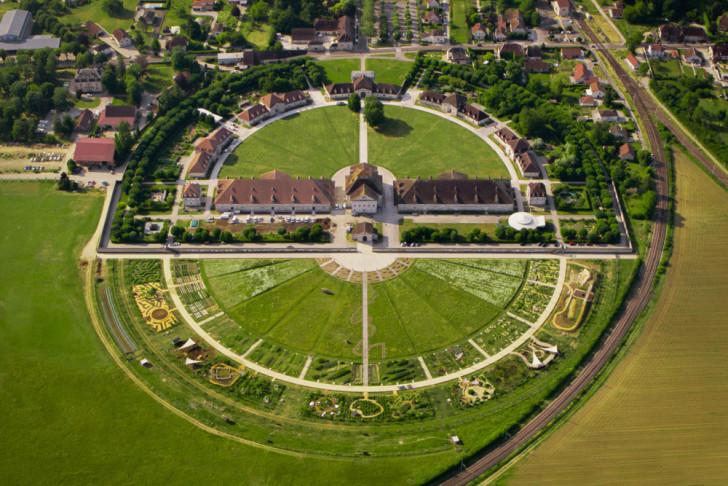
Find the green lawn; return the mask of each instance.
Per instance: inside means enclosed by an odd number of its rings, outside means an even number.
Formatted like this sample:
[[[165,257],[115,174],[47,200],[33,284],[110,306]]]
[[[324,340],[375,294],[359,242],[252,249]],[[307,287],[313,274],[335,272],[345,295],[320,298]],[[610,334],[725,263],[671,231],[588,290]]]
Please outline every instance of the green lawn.
[[[182,26],[185,22],[182,15],[191,14],[191,10],[192,0],[176,0],[171,4],[171,8],[167,12],[163,23],[163,27]]]
[[[387,105],[385,109],[386,121],[383,127],[377,130],[369,129],[369,162],[388,168],[398,177],[434,176],[451,169],[463,172],[470,176],[489,177],[508,177],[507,169],[496,153],[479,137],[466,129],[441,117],[413,109]]]
[[[40,484],[61,483],[87,484],[154,483],[181,484],[206,481],[270,485],[325,481],[335,483],[344,480],[349,484],[391,484],[395,482],[423,483],[453,458],[449,455],[380,459],[358,457],[352,461],[305,457],[297,458],[269,452],[208,434],[164,409],[125,377],[108,356],[94,333],[85,309],[76,257],[96,226],[102,202],[102,197],[59,193],[50,183],[1,182],[0,203],[7,230],[0,239],[4,265],[0,288],[0,366],[4,400],[0,405],[4,452],[0,457],[0,471],[6,484]]]
[[[159,93],[171,84],[173,81],[174,70],[170,64],[152,64],[147,67],[147,72],[143,79],[144,90],[151,93],[155,94]]]
[[[468,43],[471,38],[470,32],[466,20],[466,9],[467,3],[472,0],[452,0],[451,9],[451,13],[452,17],[451,21],[450,32],[451,39],[456,43]]]
[[[431,351],[461,340],[485,324],[499,313],[500,308],[465,290],[460,289],[448,282],[433,275],[425,265],[418,262],[414,267],[397,278],[371,286],[369,312],[371,323],[376,329],[372,342],[383,342],[386,347],[386,357],[392,358]],[[482,275],[482,271],[473,270]]]
[[[375,72],[375,81],[382,83],[386,83],[398,85],[402,85],[413,64],[409,62],[405,61],[385,59],[374,59],[370,58],[366,60],[366,69]]]
[[[87,100],[77,99],[74,103],[75,106],[80,109],[89,109],[96,108],[100,103],[100,97],[95,97],[91,100]]]
[[[358,138],[359,132],[358,117],[346,108],[339,106],[314,109],[279,120],[260,130],[242,143],[228,159],[222,169],[220,177],[245,177],[256,176],[273,169],[277,169],[296,176],[331,177],[338,169],[358,162]]]
[[[324,69],[329,82],[334,83],[346,83],[351,81],[351,71],[359,71],[361,67],[361,63],[359,59],[337,59],[333,60],[320,61],[318,62]]]
[[[110,33],[117,29],[129,29],[133,22],[134,11],[137,4],[137,0],[122,0],[124,7],[124,13],[118,17],[113,17],[104,12],[102,6],[104,0],[91,0],[88,4],[75,8],[71,9],[72,13],[62,17],[62,21],[66,23],[75,25],[84,24],[88,21],[95,22],[99,24]]]
[[[241,27],[241,31],[244,35],[247,41],[253,44],[255,47],[263,49],[268,47],[271,34],[274,30],[273,26],[266,24],[255,24],[252,22],[244,22]]]

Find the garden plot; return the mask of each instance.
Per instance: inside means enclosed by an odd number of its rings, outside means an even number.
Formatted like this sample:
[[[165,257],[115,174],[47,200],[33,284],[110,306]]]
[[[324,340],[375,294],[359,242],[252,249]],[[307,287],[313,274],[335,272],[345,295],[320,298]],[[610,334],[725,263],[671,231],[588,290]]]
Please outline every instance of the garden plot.
[[[417,359],[401,359],[386,361],[380,365],[381,373],[381,384],[394,384],[407,383],[422,380],[426,378],[422,367]]]
[[[309,380],[318,381],[326,383],[344,384],[351,383],[353,363],[349,361],[334,360],[323,358],[316,358],[312,363],[305,378]]]
[[[519,259],[451,259],[446,261],[450,263],[459,264],[464,266],[476,268],[519,278],[523,278],[527,267],[527,261]]]
[[[221,260],[206,260],[202,261],[202,269],[207,278],[211,278],[234,273],[258,267],[266,266],[285,261],[286,260],[254,259],[248,259],[230,260],[225,259]]]
[[[205,330],[211,337],[236,353],[242,355],[256,342],[257,338],[252,334],[238,325],[227,316],[221,316],[204,325]]]
[[[560,262],[556,259],[549,259],[545,260],[530,260],[529,265],[528,280],[542,283],[550,285],[556,285],[558,281]]]
[[[512,343],[531,328],[528,325],[507,315],[503,315],[495,321],[490,323],[474,336],[473,340],[490,355],[495,354]]]
[[[199,262],[184,260],[182,261],[174,261],[172,264],[173,283],[177,286],[177,292],[182,302],[185,307],[195,320],[203,320],[210,316],[219,312],[220,310],[215,301],[211,298],[206,289],[200,274]]]
[[[276,344],[266,341],[264,341],[253,350],[247,357],[249,359],[267,368],[287,374],[291,376],[298,376],[305,364],[307,356],[298,353],[292,352],[285,348]]]
[[[534,324],[545,310],[550,300],[554,290],[552,288],[531,284],[524,287],[510,306],[508,310],[512,313]]]
[[[437,351],[425,356],[424,359],[433,377],[440,376],[459,371],[461,369],[466,368],[484,359],[483,355],[476,350],[473,346],[466,342],[460,344],[451,346]]]
[[[497,273],[492,271],[442,260],[421,260],[416,263],[416,268],[447,282],[449,285],[469,293],[494,305],[503,308],[511,300],[521,284],[521,278],[504,273]]]
[[[267,265],[253,267],[231,273],[227,273],[214,277],[208,276],[210,290],[224,307],[229,308],[276,287],[316,267],[312,260],[285,260],[273,262]]]

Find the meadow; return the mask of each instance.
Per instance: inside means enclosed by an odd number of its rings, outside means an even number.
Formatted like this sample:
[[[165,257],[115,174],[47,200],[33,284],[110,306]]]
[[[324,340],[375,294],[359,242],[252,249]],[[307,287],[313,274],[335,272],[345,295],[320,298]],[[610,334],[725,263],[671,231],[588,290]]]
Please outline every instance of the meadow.
[[[683,154],[676,152],[677,210],[674,247],[670,266],[659,297],[639,334],[604,383],[570,419],[504,476],[502,483],[517,485],[534,483],[567,485],[588,483],[605,484],[720,484],[726,477],[725,457],[728,447],[724,439],[728,415],[724,404],[728,397],[724,378],[728,372],[722,344],[728,340],[728,311],[724,303],[728,290],[728,257],[725,251],[725,237],[728,233],[728,221],[725,217],[728,195]],[[594,453],[593,444],[599,444],[599,454]]]
[[[350,59],[341,59],[318,61],[318,64],[324,68],[328,82],[333,83],[346,83],[351,82],[351,71],[359,71],[361,68],[361,61],[357,58],[352,58]]]
[[[116,29],[122,29],[127,30],[132,25],[134,13],[137,3],[135,0],[122,0],[124,10],[123,14],[117,17],[113,17],[104,12],[103,7],[103,0],[90,0],[87,4],[71,9],[71,13],[62,17],[61,20],[65,23],[79,25],[90,21],[98,23],[110,34]]]
[[[376,130],[369,128],[368,138],[369,152],[369,162],[389,169],[398,177],[436,176],[448,170],[454,170],[463,172],[471,177],[509,177],[506,167],[495,152],[475,134],[443,118],[417,110],[387,105],[385,109],[386,120],[383,126]]]
[[[375,82],[398,85],[402,85],[413,64],[410,62],[391,59],[385,59],[367,58],[365,66],[367,71],[375,71]]]
[[[295,176],[331,177],[338,169],[356,163],[358,159],[358,138],[359,134],[358,117],[347,108],[338,106],[313,109],[278,120],[255,133],[238,146],[228,158],[222,168],[220,177],[246,177],[257,176],[270,170],[277,169]]]

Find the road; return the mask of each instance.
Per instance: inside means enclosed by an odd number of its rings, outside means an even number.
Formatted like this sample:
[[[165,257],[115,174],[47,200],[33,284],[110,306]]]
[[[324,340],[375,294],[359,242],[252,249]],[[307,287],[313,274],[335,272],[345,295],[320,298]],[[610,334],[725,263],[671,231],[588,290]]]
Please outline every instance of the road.
[[[669,193],[664,149],[655,123],[651,118],[650,96],[624,71],[620,64],[600,42],[586,23],[582,19],[581,28],[592,41],[597,51],[603,55],[632,96],[637,112],[642,119],[655,161],[657,203],[654,228],[648,251],[631,290],[613,326],[602,343],[568,385],[564,388],[534,417],[519,430],[483,452],[480,456],[468,462],[465,468],[452,470],[437,479],[439,483],[447,485],[465,485],[476,479],[504,461],[532,440],[565,411],[589,386],[619,348],[625,337],[650,300],[665,242],[669,214],[668,203]]]

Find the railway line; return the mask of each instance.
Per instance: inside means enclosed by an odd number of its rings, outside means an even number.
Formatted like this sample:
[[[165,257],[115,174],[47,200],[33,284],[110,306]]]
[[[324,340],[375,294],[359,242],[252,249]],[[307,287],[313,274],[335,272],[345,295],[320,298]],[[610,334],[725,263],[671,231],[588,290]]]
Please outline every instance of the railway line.
[[[626,73],[619,63],[596,37],[594,33],[584,21],[580,20],[581,28],[591,40],[596,50],[602,54],[632,97],[638,114],[642,119],[653,154],[656,176],[655,187],[658,197],[655,213],[655,221],[648,251],[631,290],[611,329],[599,347],[577,373],[571,382],[565,387],[534,417],[516,432],[465,464],[464,468],[453,469],[432,482],[451,486],[468,484],[500,464],[527,444],[565,411],[592,382],[613,356],[636,320],[649,302],[665,243],[669,216],[669,199],[668,176],[664,150],[657,127],[649,113],[656,113],[659,120],[675,133],[675,128],[672,123],[665,123],[666,115],[661,116],[644,89]],[[707,167],[714,167],[712,162],[685,135],[679,136],[675,136]]]

